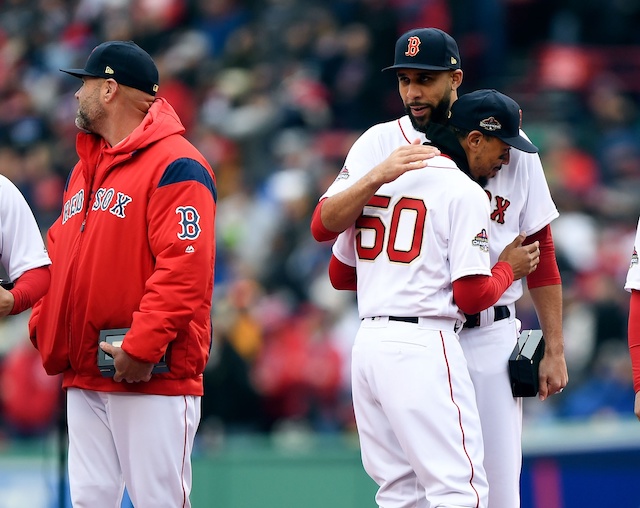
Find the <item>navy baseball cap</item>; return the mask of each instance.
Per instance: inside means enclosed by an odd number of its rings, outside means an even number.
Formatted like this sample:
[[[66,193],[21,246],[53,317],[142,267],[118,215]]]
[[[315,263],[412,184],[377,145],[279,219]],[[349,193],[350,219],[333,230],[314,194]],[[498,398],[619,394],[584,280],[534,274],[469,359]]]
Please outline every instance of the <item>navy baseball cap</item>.
[[[84,69],[60,69],[61,71],[80,78],[86,76],[113,79],[120,84],[134,88],[155,96],[158,89],[159,75],[157,67],[149,54],[132,41],[107,41],[94,48],[87,60]]]
[[[449,116],[448,124],[467,131],[477,130],[485,134],[496,137],[513,147],[524,152],[533,153],[538,152],[538,148],[520,134],[522,115],[521,109],[517,102],[511,98],[493,89],[482,89],[461,96],[452,105]]]
[[[404,33],[396,42],[394,64],[383,69],[383,71],[401,68],[406,68],[441,71],[461,69],[461,62],[457,43],[448,33],[436,28],[417,28]]]

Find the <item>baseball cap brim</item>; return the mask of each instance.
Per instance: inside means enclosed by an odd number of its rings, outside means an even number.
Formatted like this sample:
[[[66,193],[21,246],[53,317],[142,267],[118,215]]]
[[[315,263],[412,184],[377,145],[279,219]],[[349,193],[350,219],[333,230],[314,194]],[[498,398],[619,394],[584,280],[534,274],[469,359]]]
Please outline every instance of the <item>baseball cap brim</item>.
[[[413,69],[424,70],[441,71],[456,70],[450,67],[439,66],[420,64],[399,64],[397,65],[390,66],[382,69],[382,72],[389,70],[398,69]]]
[[[514,137],[504,137],[496,136],[500,139],[512,147],[524,152],[529,153],[538,153],[538,148],[521,135]]]
[[[71,75],[79,78],[87,76],[95,77],[99,77],[94,74],[90,73],[83,69],[60,69],[61,72],[64,72]]]

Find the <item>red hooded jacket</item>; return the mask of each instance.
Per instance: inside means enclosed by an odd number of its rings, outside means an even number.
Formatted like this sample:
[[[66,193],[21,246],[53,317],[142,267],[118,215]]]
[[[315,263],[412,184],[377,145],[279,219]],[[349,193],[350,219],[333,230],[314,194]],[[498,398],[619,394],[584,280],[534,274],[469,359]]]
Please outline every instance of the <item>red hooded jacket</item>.
[[[49,230],[47,237],[52,266],[50,291],[34,306],[29,324],[30,338],[41,354],[45,369],[51,375],[63,373],[63,386],[111,392],[135,392],[168,395],[202,395],[202,373],[209,357],[211,342],[211,306],[215,252],[214,223],[217,193],[214,174],[204,157],[182,136],[184,128],[172,107],[163,99],[157,98],[139,127],[114,148],[97,135],[78,133],[76,147],[80,159],[70,174],[64,192],[62,214]],[[100,375],[97,365],[99,331],[103,329],[129,328],[121,348],[138,361],[156,362],[167,352],[170,373],[156,374],[146,383],[117,383]]]

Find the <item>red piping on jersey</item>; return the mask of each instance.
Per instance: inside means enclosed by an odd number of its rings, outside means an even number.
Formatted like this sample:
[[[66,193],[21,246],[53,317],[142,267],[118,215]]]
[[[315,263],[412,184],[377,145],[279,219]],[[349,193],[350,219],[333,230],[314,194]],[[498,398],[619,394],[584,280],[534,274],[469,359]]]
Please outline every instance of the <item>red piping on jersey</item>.
[[[407,142],[407,143],[411,144],[411,142],[407,136],[403,129],[400,120],[402,119],[397,119],[398,125],[404,137]]]
[[[442,331],[439,331],[440,335],[444,357],[447,369],[447,375],[449,384],[451,400],[458,412],[459,425],[462,438],[462,446],[465,454],[469,462],[471,470],[471,474],[469,479],[469,483],[476,495],[477,500],[476,503],[476,508],[478,508],[480,504],[480,497],[473,483],[475,472],[473,463],[469,455],[466,447],[464,430],[462,422],[461,411],[459,406],[455,401],[451,379],[450,367],[447,356],[445,343]]]
[[[397,120],[397,121],[403,136],[408,143],[411,144],[411,142],[404,131],[401,124],[400,119]],[[444,153],[440,153],[440,155],[451,160],[453,160],[450,156]],[[432,145],[436,148],[438,148],[434,146],[436,145]]]

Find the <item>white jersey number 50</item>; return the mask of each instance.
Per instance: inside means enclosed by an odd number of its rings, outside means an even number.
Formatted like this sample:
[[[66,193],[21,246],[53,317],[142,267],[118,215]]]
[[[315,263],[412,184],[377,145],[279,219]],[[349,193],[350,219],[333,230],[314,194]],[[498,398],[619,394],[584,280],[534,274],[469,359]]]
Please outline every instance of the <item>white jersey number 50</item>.
[[[387,226],[384,222],[382,217],[362,214],[356,221],[356,247],[359,259],[373,261],[382,253],[386,239],[386,251],[390,262],[410,263],[419,256],[421,248],[427,211],[424,201],[415,198],[401,197],[393,207],[391,215],[391,223],[388,229],[388,238],[386,238]],[[390,197],[376,195],[367,203],[367,207],[388,209],[391,199]],[[373,241],[368,241],[366,247],[363,243],[363,230],[369,230],[373,236]]]

